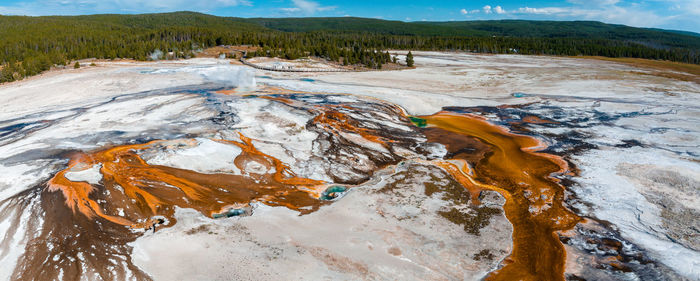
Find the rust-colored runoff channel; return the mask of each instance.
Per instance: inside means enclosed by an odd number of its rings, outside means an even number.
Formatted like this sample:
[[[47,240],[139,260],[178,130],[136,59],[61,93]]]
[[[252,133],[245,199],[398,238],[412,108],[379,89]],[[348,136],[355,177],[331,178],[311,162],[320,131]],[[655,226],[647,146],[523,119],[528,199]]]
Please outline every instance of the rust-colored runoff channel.
[[[323,191],[325,182],[298,177],[281,161],[256,149],[251,140],[240,134],[241,142],[229,140],[214,140],[219,142],[240,147],[243,152],[232,161],[241,171],[245,171],[247,164],[254,162],[273,173],[240,175],[222,174],[204,174],[187,170],[148,164],[136,152],[140,150],[171,146],[194,145],[197,141],[188,139],[172,141],[154,141],[144,144],[124,145],[88,154],[79,154],[73,157],[68,168],[56,174],[49,182],[49,191],[62,191],[67,207],[89,218],[97,216],[117,224],[137,228],[150,228],[154,222],[151,218],[158,215],[173,219],[174,206],[195,209],[208,216],[213,216],[235,206],[247,205],[250,201],[259,201],[269,205],[285,206],[303,213],[315,210],[323,203],[317,199]],[[97,191],[95,187],[86,182],[69,180],[66,176],[68,172],[88,169],[95,165],[101,165],[100,172],[103,176],[104,190]],[[89,195],[94,192],[110,194],[107,202],[100,204]],[[118,209],[125,211],[121,217],[116,215]]]
[[[483,156],[478,159],[463,153],[452,153],[458,162],[466,162],[473,166],[454,164],[455,161],[438,163],[474,194],[480,189],[491,189],[499,192],[507,199],[504,208],[506,216],[513,226],[513,249],[511,254],[504,262],[501,268],[487,276],[486,280],[564,280],[565,250],[556,232],[570,229],[582,219],[563,206],[564,188],[556,178],[550,177],[554,173],[569,173],[566,162],[557,156],[535,152],[545,145],[538,139],[528,136],[514,134],[477,116],[452,113],[444,111],[428,116],[420,116],[427,121],[428,130],[443,130],[426,134],[431,142],[445,143],[449,151],[456,145],[450,138],[459,138],[470,137],[482,143],[474,145],[487,152],[477,153]]]
[[[255,201],[277,206],[284,206],[302,213],[314,212],[324,203],[318,198],[329,183],[296,176],[284,162],[258,150],[249,138],[240,134],[239,140],[213,140],[224,144],[238,146],[242,151],[232,162],[244,174],[206,174],[178,168],[149,164],[140,156],[139,151],[196,145],[196,140],[188,139],[119,146],[90,153],[80,153],[71,158],[68,168],[56,174],[49,182],[48,194],[56,198],[61,192],[68,208],[63,212],[72,212],[80,220],[94,221],[88,226],[103,226],[92,219],[99,217],[120,226],[125,241],[136,238],[122,226],[145,229],[157,224],[160,216],[173,220],[175,207],[192,208],[212,218]],[[535,152],[545,145],[534,137],[514,134],[477,116],[442,111],[433,115],[421,117],[428,127],[423,130],[429,141],[445,144],[451,160],[436,160],[432,162],[446,170],[472,194],[472,199],[477,204],[479,191],[485,189],[495,190],[507,198],[504,207],[506,216],[513,226],[513,251],[500,268],[488,275],[487,280],[564,280],[565,250],[558,237],[558,231],[571,229],[581,219],[563,206],[564,188],[552,174],[569,173],[566,162],[557,156]],[[313,122],[332,134],[351,131],[369,140],[387,146],[394,141],[392,137],[368,128],[338,110],[342,105],[314,106],[318,113]],[[70,172],[84,171],[97,165],[101,168],[102,182],[95,186],[86,182],[70,180]],[[264,167],[265,172],[245,172],[247,166]],[[277,97],[262,97],[290,104],[299,102]],[[46,249],[48,258],[66,249]],[[124,248],[118,253],[126,254],[130,249]],[[107,272],[103,276],[114,277]],[[39,265],[43,258],[35,261]]]

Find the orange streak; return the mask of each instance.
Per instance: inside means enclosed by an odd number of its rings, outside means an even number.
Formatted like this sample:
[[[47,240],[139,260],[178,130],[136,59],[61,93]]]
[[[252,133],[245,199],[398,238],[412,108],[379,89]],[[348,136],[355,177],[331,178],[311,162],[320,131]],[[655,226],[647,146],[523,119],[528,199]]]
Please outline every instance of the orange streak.
[[[336,134],[341,131],[356,133],[368,140],[382,145],[387,147],[386,141],[383,137],[375,135],[370,129],[358,127],[360,124],[345,114],[333,109],[325,109],[316,116],[313,121],[319,124],[325,124],[332,133]]]
[[[451,132],[476,138],[491,147],[492,151],[486,158],[476,163],[473,171],[459,169],[451,163],[437,163],[449,172],[473,194],[480,188],[489,188],[499,192],[507,199],[504,208],[507,217],[513,226],[513,250],[502,268],[490,274],[487,280],[564,280],[565,251],[555,232],[572,228],[581,219],[563,206],[564,188],[549,174],[566,172],[568,168],[565,161],[557,156],[535,152],[544,148],[544,144],[535,138],[511,133],[504,128],[490,124],[482,118],[445,112],[440,112],[434,115],[421,117],[427,120],[429,126],[434,126]],[[439,138],[430,141],[440,142]],[[475,176],[468,176],[471,171]]]
[[[353,110],[355,109],[347,105],[324,104],[322,105],[311,107],[318,112],[318,115],[314,117],[313,122],[317,124],[323,124],[328,132],[338,135],[339,132],[350,132],[358,134],[369,141],[381,144],[383,146],[388,148],[387,142],[393,142],[378,135],[374,130],[366,128],[362,128],[360,123],[346,114],[339,111],[338,108]],[[262,98],[279,102],[292,106],[305,106],[302,102],[297,101],[283,97],[278,97],[266,95],[260,97]]]
[[[480,192],[485,189],[497,189],[497,188],[481,184],[473,180],[474,179],[470,176],[471,171],[466,161],[462,160],[456,160],[459,164],[453,162],[440,160],[437,160],[432,163],[433,164],[440,167],[452,175],[452,177],[469,191],[471,200],[474,205],[480,205],[479,198]]]
[[[238,146],[246,153],[260,156],[272,162],[275,168],[275,172],[273,176],[275,181],[283,184],[294,185],[320,185],[326,183],[319,180],[315,180],[297,177],[295,173],[283,162],[267,154],[261,152],[252,144],[252,140],[239,132],[239,137],[243,143],[239,142],[227,140],[219,140],[217,141],[233,144]]]
[[[530,115],[523,118],[522,117],[522,121],[526,123],[539,124],[545,124],[549,123],[550,124],[554,124],[558,122],[556,122],[542,119],[536,116]]]
[[[239,146],[243,150],[234,162],[245,164],[248,161],[262,161],[275,167],[275,173],[262,175],[254,179],[242,176],[221,174],[210,175],[162,166],[150,165],[138,155],[137,151],[170,145],[174,142],[192,145],[194,140],[166,141],[154,141],[144,144],[120,146],[88,154],[80,154],[73,158],[66,169],[59,172],[48,182],[49,191],[61,191],[66,199],[65,204],[75,213],[76,211],[90,218],[97,216],[117,224],[138,228],[150,227],[152,217],[156,215],[172,216],[174,206],[195,209],[208,216],[224,211],[227,206],[247,205],[250,201],[260,201],[267,204],[283,206],[296,210],[302,207],[312,206],[314,210],[322,203],[317,199],[325,188],[325,182],[296,176],[286,164],[275,158],[258,150],[247,137],[240,135],[241,142],[225,140],[216,140],[220,142]],[[103,175],[102,185],[100,189],[86,182],[73,182],[66,178],[66,174],[81,167],[91,167],[99,164],[103,165],[99,172]],[[119,207],[126,212],[123,217],[107,214],[114,211]],[[105,196],[106,203],[100,204],[90,197]]]
[[[85,182],[73,182],[65,178],[65,174],[69,169],[60,172],[48,182],[48,187],[50,191],[54,191],[61,190],[66,200],[65,202],[75,214],[76,208],[90,219],[95,215],[106,219],[117,224],[128,225],[133,224],[130,221],[122,218],[104,214],[97,203],[89,198],[88,196],[94,189],[91,185]]]
[[[232,95],[237,93],[237,91],[234,87],[234,89],[221,90],[214,92],[216,93],[226,95]]]

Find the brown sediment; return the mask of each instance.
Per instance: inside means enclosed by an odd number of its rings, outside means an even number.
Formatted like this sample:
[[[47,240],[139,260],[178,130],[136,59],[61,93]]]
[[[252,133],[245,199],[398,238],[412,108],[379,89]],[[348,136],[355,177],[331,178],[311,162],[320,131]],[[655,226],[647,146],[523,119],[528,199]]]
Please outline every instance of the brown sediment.
[[[128,243],[133,241],[142,234],[129,231],[126,227],[113,223],[108,223],[81,215],[77,215],[64,204],[64,196],[60,193],[42,189],[40,199],[39,208],[30,211],[32,216],[41,217],[41,223],[30,222],[27,243],[24,253],[19,259],[10,280],[151,280],[149,276],[133,264],[130,257],[131,249]],[[101,201],[111,199],[101,194],[93,193],[91,197]]]
[[[445,158],[452,159],[461,159],[466,160],[469,164],[474,165],[479,161],[485,157],[485,155],[491,151],[490,147],[482,142],[478,139],[467,135],[458,134],[438,128],[429,128],[423,128],[423,134],[430,140],[439,140],[438,142],[444,145],[448,152]]]
[[[369,129],[360,127],[359,122],[349,117],[345,114],[331,108],[329,109],[323,110],[314,118],[313,122],[317,124],[322,124],[323,126],[327,126],[326,130],[336,135],[340,132],[353,132],[358,134],[364,138],[370,141],[381,144],[386,147],[386,142],[389,141]]]
[[[240,135],[241,142],[228,140],[217,141],[238,146],[243,152],[234,159],[234,163],[242,172],[250,162],[256,162],[268,171],[258,174],[251,172],[245,176],[229,174],[205,174],[183,169],[149,164],[138,155],[136,151],[174,145],[192,145],[195,140],[163,141],[154,141],[144,144],[126,145],[86,154],[80,154],[73,157],[68,168],[56,174],[48,183],[48,191],[61,191],[65,198],[65,203],[74,213],[79,212],[88,218],[99,217],[114,223],[135,228],[149,228],[154,223],[150,218],[160,215],[172,219],[175,206],[195,209],[208,216],[212,216],[232,205],[247,204],[252,201],[258,201],[270,205],[279,205],[303,212],[309,212],[307,207],[315,211],[322,203],[317,199],[323,191],[325,182],[298,177],[281,161],[256,149],[249,138]],[[90,168],[95,165],[102,165],[100,172],[103,176],[101,191],[87,182],[74,182],[66,178],[66,173]],[[108,202],[101,204],[91,198],[94,192],[110,194]],[[117,208],[124,209],[124,216],[116,216]]]
[[[548,120],[542,119],[536,116],[532,115],[529,115],[522,118],[522,122],[534,124],[555,124],[558,123],[550,120]]]
[[[543,143],[532,137],[514,134],[477,116],[457,114],[448,112],[440,112],[433,115],[420,117],[427,120],[428,126],[446,131],[439,134],[434,132],[427,134],[429,141],[447,144],[448,150],[456,148],[448,132],[456,134],[454,138],[472,137],[477,139],[490,148],[478,162],[473,157],[459,157],[464,154],[454,153],[455,157],[473,163],[473,168],[469,169],[469,165],[446,161],[435,162],[449,172],[473,194],[477,194],[481,189],[491,189],[499,192],[507,199],[504,208],[506,216],[513,226],[513,252],[503,263],[503,267],[487,276],[487,280],[564,280],[565,251],[555,232],[570,229],[581,219],[563,206],[564,189],[551,174],[568,172],[567,162],[556,156],[535,152],[543,148]]]

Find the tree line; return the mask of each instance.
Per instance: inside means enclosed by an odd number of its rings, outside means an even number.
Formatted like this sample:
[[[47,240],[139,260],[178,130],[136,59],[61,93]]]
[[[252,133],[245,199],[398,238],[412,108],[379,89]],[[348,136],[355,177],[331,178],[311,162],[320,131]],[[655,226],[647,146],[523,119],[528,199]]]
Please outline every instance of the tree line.
[[[700,64],[699,50],[688,48],[655,48],[632,42],[606,39],[568,38],[540,38],[489,36],[443,36],[395,35],[382,33],[322,31],[288,32],[259,28],[229,19],[191,13],[187,21],[180,20],[183,14],[168,14],[150,15],[147,20],[119,15],[102,16],[99,21],[92,18],[97,16],[71,17],[12,17],[0,16],[0,82],[7,82],[38,74],[55,66],[68,65],[72,61],[88,58],[106,59],[127,58],[138,60],[190,58],[200,49],[221,45],[249,45],[258,47],[258,51],[248,54],[252,56],[281,57],[291,59],[308,56],[316,56],[348,65],[355,65],[378,69],[393,60],[387,49],[447,51],[458,51],[505,54],[628,57],[664,60]],[[162,54],[153,52],[160,50]]]

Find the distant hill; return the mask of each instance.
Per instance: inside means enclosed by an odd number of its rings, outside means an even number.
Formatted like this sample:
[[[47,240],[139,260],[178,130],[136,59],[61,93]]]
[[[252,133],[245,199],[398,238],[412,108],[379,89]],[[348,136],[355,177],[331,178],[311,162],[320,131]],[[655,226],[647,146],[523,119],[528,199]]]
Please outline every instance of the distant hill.
[[[626,57],[664,60],[700,64],[700,37],[696,33],[632,27],[587,21],[536,21],[514,20],[431,22],[408,22],[350,17],[322,18],[248,18],[220,17],[192,12],[175,12],[171,13],[130,15],[105,14],[101,15],[30,17],[22,16],[0,16],[0,82],[11,81],[37,74],[55,65],[63,65],[76,59],[91,58],[111,59],[118,58],[131,58],[139,60],[188,58],[200,49],[218,45],[254,45],[260,49],[248,55],[284,57],[290,59],[306,56],[318,56],[343,63],[379,69],[391,59],[386,49],[442,50],[490,53],[508,53],[546,55]]]
[[[66,20],[117,25],[131,28],[146,29],[156,29],[178,27],[193,27],[215,29],[222,29],[231,28],[239,30],[252,31],[260,31],[269,30],[255,23],[249,23],[246,19],[221,17],[193,12],[176,12],[172,13],[124,15],[125,14],[107,14],[78,16],[40,17],[41,18],[58,18]]]
[[[548,21],[514,20],[464,21],[436,22],[407,22],[351,17],[337,17],[333,18],[262,18],[240,19],[271,29],[288,32],[330,31],[351,32],[371,32],[396,35],[445,36],[469,36],[473,37],[490,36],[496,36],[530,38],[576,38],[622,40],[660,48],[675,47],[700,49],[700,34],[682,31],[670,31],[659,29],[628,27],[624,25],[609,24],[593,21]]]
[[[271,29],[287,32],[333,31],[340,32],[368,32],[393,35],[410,35],[433,36],[470,36],[477,35],[469,32],[464,32],[451,27],[428,24],[385,20],[365,18],[349,17],[315,17],[311,18],[261,18],[239,19]],[[485,33],[479,35],[488,35]]]
[[[700,37],[700,33],[692,32],[688,31],[674,30],[669,30],[654,28],[650,28],[653,30],[669,32],[674,33],[680,34],[693,36],[698,37]]]
[[[659,29],[639,28],[622,25],[604,23],[593,21],[538,21],[516,20],[498,20],[494,21],[473,21],[451,22],[435,22],[434,25],[445,27],[450,27],[461,30],[472,30],[476,32],[486,32],[490,35],[499,36],[529,37],[540,38],[572,38],[605,39],[635,42],[662,48],[667,47],[694,48],[700,50],[700,37],[676,31],[668,31]]]

